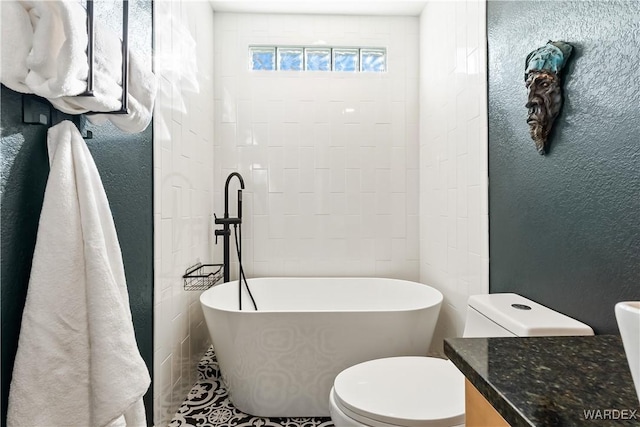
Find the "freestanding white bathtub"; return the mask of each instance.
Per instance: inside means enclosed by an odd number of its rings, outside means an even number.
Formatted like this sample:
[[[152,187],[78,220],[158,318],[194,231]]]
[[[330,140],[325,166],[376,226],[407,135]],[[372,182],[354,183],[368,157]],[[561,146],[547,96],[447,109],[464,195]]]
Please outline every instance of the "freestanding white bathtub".
[[[239,410],[249,414],[268,417],[329,416],[329,393],[336,375],[348,367],[367,360],[402,355],[425,355],[428,350],[443,298],[438,290],[423,284],[401,280],[374,278],[261,278],[247,280],[258,307],[255,312],[247,293],[243,291],[243,311],[238,310],[238,281],[223,283],[202,293],[200,299],[208,328],[223,378],[233,403]]]

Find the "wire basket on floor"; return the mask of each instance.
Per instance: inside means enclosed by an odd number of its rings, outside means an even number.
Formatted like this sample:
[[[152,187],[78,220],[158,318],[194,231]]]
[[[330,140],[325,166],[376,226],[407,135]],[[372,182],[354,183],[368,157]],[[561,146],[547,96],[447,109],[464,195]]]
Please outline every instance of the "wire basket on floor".
[[[191,291],[203,291],[208,289],[215,285],[218,282],[223,279],[223,264],[204,264],[198,263],[188,269],[183,277],[184,281],[184,290]]]

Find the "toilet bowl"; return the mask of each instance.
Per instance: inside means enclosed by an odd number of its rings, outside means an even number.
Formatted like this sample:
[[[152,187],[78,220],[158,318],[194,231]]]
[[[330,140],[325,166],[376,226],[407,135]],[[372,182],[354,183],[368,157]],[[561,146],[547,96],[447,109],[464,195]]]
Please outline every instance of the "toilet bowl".
[[[330,394],[330,407],[331,417],[336,427],[448,427],[464,425],[464,377],[452,363],[443,359],[424,357],[392,357],[365,362],[351,367],[341,372],[336,378]]]
[[[464,376],[450,361],[431,357],[406,356],[372,360],[349,367],[336,376],[329,398],[331,418],[336,427],[449,427],[465,425]],[[593,330],[587,325],[516,294],[501,294],[477,295],[469,298],[464,337],[505,337],[577,335],[593,335]]]

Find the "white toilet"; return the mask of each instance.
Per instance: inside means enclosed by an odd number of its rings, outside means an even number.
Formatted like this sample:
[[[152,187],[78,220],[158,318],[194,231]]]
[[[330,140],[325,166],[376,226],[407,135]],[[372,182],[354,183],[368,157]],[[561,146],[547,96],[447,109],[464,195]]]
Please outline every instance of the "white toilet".
[[[336,427],[447,427],[464,425],[465,418],[464,397],[464,376],[450,361],[429,357],[394,357],[364,362],[346,369],[336,376],[330,395],[330,410],[332,420]],[[468,303],[464,337],[510,337],[566,335],[593,335],[593,330],[587,325],[516,294],[504,293],[470,296]]]

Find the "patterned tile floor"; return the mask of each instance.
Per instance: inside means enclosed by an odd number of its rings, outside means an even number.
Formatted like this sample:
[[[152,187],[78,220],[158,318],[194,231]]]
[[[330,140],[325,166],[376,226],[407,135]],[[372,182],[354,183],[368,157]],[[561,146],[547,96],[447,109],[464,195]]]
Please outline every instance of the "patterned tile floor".
[[[330,418],[270,418],[258,417],[246,414],[236,409],[231,402],[220,377],[218,364],[211,346],[200,362],[198,368],[198,381],[192,389],[170,423],[169,427],[195,426],[202,427],[279,427],[283,426],[290,427],[334,427]]]

